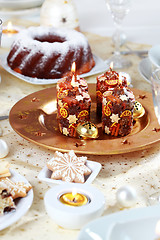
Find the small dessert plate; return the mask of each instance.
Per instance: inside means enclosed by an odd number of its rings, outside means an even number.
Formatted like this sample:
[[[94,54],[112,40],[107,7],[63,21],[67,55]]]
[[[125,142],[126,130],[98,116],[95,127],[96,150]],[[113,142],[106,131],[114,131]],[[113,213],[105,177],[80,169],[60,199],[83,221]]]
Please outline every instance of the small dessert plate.
[[[0,217],[0,231],[8,227],[14,223],[15,223],[24,215],[25,215],[31,206],[33,201],[33,189],[31,189],[27,194],[27,196],[23,198],[17,199],[16,204],[16,210],[14,211],[8,212],[1,216]],[[11,175],[10,179],[14,182],[23,182],[28,184],[28,182],[26,178],[19,174],[15,171],[12,169],[10,169]]]
[[[93,181],[96,177],[101,169],[101,167],[102,167],[100,163],[92,161],[87,160],[86,162],[86,166],[92,170],[91,174],[85,177],[85,181],[84,184],[89,184],[93,182]],[[64,185],[64,181],[60,180],[56,180],[52,179],[51,178],[52,171],[47,168],[47,166],[45,166],[41,171],[38,176],[39,180],[44,181],[50,184],[61,184],[63,183]]]

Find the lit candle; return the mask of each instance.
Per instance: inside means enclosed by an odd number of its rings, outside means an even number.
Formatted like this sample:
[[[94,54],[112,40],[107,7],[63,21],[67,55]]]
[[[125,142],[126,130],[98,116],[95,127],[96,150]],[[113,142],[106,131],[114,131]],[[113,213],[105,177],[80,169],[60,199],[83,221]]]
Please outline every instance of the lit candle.
[[[89,184],[69,183],[64,183],[66,184],[61,184],[52,188],[45,194],[44,201],[45,207],[48,214],[58,225],[64,228],[73,229],[79,229],[87,223],[92,220],[98,217],[102,214],[105,207],[105,199],[103,194],[97,189],[93,187]],[[74,190],[72,189],[76,189],[76,193]]]
[[[22,31],[22,27],[13,26],[12,22],[10,20],[7,25],[8,26],[3,27],[2,34],[2,47],[7,48],[9,48],[13,42],[15,38],[19,32],[21,29]]]
[[[73,188],[72,192],[62,194],[59,199],[63,204],[70,206],[82,206],[88,204],[90,202],[89,198],[85,195],[81,193],[76,193],[78,192],[74,189]]]
[[[154,240],[160,240],[160,220],[159,220],[156,225],[155,231],[156,235],[157,238]]]
[[[17,29],[14,29],[11,21],[9,21],[7,25],[7,28],[2,30],[2,33],[7,34],[10,36],[13,34],[15,34],[19,32]]]
[[[71,68],[71,74],[72,78],[71,83],[72,87],[79,87],[79,83],[75,80],[77,80],[76,69],[76,64],[74,61]]]

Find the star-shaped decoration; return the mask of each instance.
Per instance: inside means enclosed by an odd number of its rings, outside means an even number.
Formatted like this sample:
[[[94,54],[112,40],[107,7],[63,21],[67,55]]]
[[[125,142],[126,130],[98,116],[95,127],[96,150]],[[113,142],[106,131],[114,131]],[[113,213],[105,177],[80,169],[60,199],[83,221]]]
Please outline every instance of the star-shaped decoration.
[[[140,96],[138,98],[142,99],[146,98],[146,95],[139,95]]]
[[[67,128],[63,128],[63,134],[67,136],[68,136],[69,133]]]
[[[63,105],[62,100],[58,100],[58,104],[62,109],[63,107]]]
[[[79,119],[75,116],[77,115],[69,115],[69,117],[67,119],[69,120],[69,124],[76,123],[76,121]]]
[[[105,81],[106,79],[107,78],[103,76],[98,79],[100,81]]]
[[[106,98],[103,97],[103,103],[105,107],[107,105],[107,101]]]
[[[90,95],[88,93],[84,92],[83,93],[83,98],[90,98]]]
[[[40,131],[37,132],[35,132],[34,135],[37,136],[43,136],[47,134]]]
[[[60,88],[58,84],[57,84],[56,88],[58,92],[60,89]]]
[[[127,101],[128,99],[129,98],[125,95],[121,95],[120,98],[122,101]]]
[[[87,82],[85,80],[81,79],[80,80],[80,84],[83,86],[87,86]]]
[[[30,101],[33,102],[39,102],[41,100],[35,97]]]
[[[19,118],[23,120],[26,119],[27,119],[28,115],[22,114],[23,115],[19,115]]]
[[[155,128],[151,131],[160,132],[160,128]]]
[[[73,182],[84,183],[85,181],[84,175],[88,175],[92,172],[91,171],[85,164],[87,159],[86,157],[77,157],[72,149],[69,153],[65,153],[63,154],[57,151],[56,152],[54,155],[54,158],[50,160],[47,164],[47,167],[53,172],[51,176],[52,179],[60,179],[63,181],[69,182]]]
[[[113,114],[110,116],[111,122],[115,123],[114,122],[118,123],[118,122],[120,119],[118,114]]]
[[[105,126],[105,133],[108,134],[110,133],[109,127]]]
[[[81,95],[77,95],[76,98],[79,102],[80,101],[84,99],[83,98]]]

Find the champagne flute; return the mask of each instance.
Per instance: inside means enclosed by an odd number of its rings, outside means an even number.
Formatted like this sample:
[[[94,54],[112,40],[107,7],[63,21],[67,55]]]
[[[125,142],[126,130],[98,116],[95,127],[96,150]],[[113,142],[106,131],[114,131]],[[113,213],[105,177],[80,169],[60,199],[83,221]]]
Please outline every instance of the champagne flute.
[[[108,8],[111,13],[116,29],[115,33],[114,33],[112,38],[114,42],[115,46],[115,50],[114,55],[109,58],[106,62],[107,62],[109,66],[111,62],[113,62],[113,66],[117,69],[126,68],[130,66],[131,66],[131,62],[120,55],[120,48],[123,37],[124,39],[124,34],[121,29],[122,27],[122,22],[125,16],[129,13],[131,6],[131,0],[105,0],[106,4]]]
[[[156,117],[157,117],[158,121],[158,122],[160,126],[160,69],[156,69],[152,74],[151,76],[151,80],[152,92],[154,108]],[[158,192],[157,192],[149,196],[149,203],[150,205],[154,205],[158,203],[160,204],[160,191]],[[160,131],[160,127],[159,125],[159,127],[159,128],[155,129],[155,131]]]

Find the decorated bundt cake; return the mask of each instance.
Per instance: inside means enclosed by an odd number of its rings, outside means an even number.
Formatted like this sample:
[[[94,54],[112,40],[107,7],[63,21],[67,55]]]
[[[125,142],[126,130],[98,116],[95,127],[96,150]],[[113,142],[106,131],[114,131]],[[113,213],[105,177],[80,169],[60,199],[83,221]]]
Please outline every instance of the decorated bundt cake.
[[[27,29],[20,32],[17,37],[12,46],[7,59],[8,64],[11,69],[23,75],[43,79],[54,79],[63,77],[70,74],[71,65],[75,60],[77,68],[77,74],[81,74],[87,72],[91,70],[95,64],[91,50],[87,40],[83,34],[74,30],[60,29],[55,28],[51,27],[44,27],[41,26],[37,27],[31,27]]]

